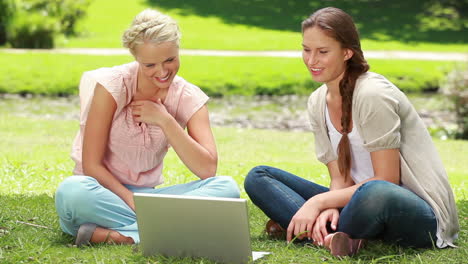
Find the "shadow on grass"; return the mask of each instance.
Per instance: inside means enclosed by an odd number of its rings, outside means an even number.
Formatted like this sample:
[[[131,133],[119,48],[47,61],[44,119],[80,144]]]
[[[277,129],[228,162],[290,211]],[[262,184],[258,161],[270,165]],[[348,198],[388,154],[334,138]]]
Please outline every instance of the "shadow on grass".
[[[118,259],[122,261],[147,263],[152,261],[166,263],[199,263],[200,259],[178,258],[167,258],[160,256],[147,258],[142,255],[137,246],[114,246],[102,245],[81,249],[71,247],[74,238],[63,233],[59,226],[53,198],[45,194],[35,195],[0,195],[0,254],[0,262],[5,263],[33,262],[44,263],[72,263],[95,262],[110,263]],[[468,227],[468,200],[462,200],[457,203],[459,214],[461,233],[457,243],[458,249],[439,250],[423,249],[410,249],[379,243],[373,243],[361,251],[359,255],[349,259],[350,262],[363,263],[375,263],[386,260],[392,262],[419,263],[421,258],[426,259],[430,258],[432,263],[448,263],[452,260],[462,260],[467,258],[465,249],[467,245],[466,231]],[[250,203],[250,219],[251,223],[253,248],[257,250],[272,251],[273,255],[257,262],[262,263],[270,263],[269,260],[280,264],[295,258],[299,263],[305,260],[330,261],[330,263],[339,263],[338,259],[332,258],[328,252],[322,248],[297,246],[287,248],[283,241],[268,240],[265,235],[260,234],[263,227],[265,216]],[[31,226],[17,221],[40,225],[48,228]],[[204,264],[212,262],[203,259]]]
[[[31,243],[37,242],[42,243],[46,241],[55,245],[65,245],[72,242],[71,237],[64,234],[60,229],[56,212],[53,198],[45,194],[35,195],[18,195],[0,195],[0,225],[8,231],[8,235],[4,235],[4,239],[0,240],[0,246],[9,241],[15,244],[22,240]]]
[[[319,8],[330,6],[338,7],[351,14],[357,24],[363,38],[378,40],[393,40],[405,42],[422,41],[437,43],[468,43],[468,28],[464,24],[468,19],[468,1],[455,1],[449,0],[441,1],[433,0],[424,2],[400,0],[391,1],[379,0],[364,0],[348,1],[330,0],[326,1],[280,0],[198,0],[146,0],[150,5],[166,9],[177,9],[181,15],[195,15],[220,18],[224,22],[230,24],[241,24],[269,29],[299,32],[302,20]],[[443,3],[444,7],[437,7],[438,2]]]
[[[63,233],[59,225],[53,198],[45,194],[35,195],[24,195],[13,194],[9,195],[0,195],[0,263],[113,263],[117,262],[142,263],[199,263],[200,259],[182,258],[169,258],[162,256],[144,257],[139,249],[138,245],[112,245],[100,244],[89,247],[77,248],[73,245],[74,237]],[[215,263],[206,259],[201,259],[203,263]]]

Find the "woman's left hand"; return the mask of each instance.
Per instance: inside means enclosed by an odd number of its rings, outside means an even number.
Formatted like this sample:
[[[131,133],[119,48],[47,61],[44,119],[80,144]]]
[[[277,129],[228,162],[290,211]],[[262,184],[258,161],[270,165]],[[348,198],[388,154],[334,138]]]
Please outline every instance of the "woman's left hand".
[[[299,209],[293,217],[287,229],[287,241],[290,242],[293,236],[300,234],[298,238],[302,239],[306,237],[310,238],[312,234],[314,224],[320,212],[319,208],[315,205],[313,199],[310,199]]]
[[[314,244],[320,245],[320,246],[324,245],[324,238],[329,234],[327,228],[327,224],[330,223],[330,226],[333,231],[336,231],[339,218],[339,210],[334,208],[328,208],[330,209],[323,210],[317,218],[313,228],[312,239],[314,240]]]
[[[129,105],[132,109],[132,113],[134,120],[138,123],[143,122],[147,124],[156,125],[163,127],[164,125],[171,116],[167,111],[165,107],[161,101],[161,99],[157,99],[155,102],[147,100],[138,100],[134,101]]]

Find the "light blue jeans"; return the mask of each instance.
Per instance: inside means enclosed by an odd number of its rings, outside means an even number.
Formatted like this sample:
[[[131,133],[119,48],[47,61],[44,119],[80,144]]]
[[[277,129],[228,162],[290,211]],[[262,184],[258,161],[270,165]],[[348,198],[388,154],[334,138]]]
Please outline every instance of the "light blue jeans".
[[[140,242],[139,238],[138,229],[135,212],[119,197],[111,191],[100,185],[96,179],[92,177],[80,175],[76,175],[67,178],[61,183],[56,192],[55,199],[55,203],[60,225],[63,231],[75,237],[80,226],[87,222],[96,224],[96,225],[114,230],[125,236],[132,237],[136,244]],[[239,198],[240,194],[237,184],[231,177],[223,176],[218,176],[203,180],[199,180],[183,184],[160,188],[138,187],[125,185],[131,192],[146,193],[220,197],[235,198]]]

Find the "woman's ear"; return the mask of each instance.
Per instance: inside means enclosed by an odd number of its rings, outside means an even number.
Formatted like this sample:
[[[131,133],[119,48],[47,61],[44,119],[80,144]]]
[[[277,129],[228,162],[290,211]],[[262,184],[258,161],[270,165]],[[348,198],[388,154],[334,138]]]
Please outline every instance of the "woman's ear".
[[[350,59],[354,54],[354,52],[350,49],[344,49],[344,60],[346,61]]]

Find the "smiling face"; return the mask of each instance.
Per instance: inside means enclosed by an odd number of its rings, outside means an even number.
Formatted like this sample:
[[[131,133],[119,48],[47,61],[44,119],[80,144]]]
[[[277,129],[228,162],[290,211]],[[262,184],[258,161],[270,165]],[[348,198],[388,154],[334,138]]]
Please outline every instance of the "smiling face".
[[[171,41],[172,42],[165,42],[156,44],[150,43],[146,43],[140,44],[135,47],[135,58],[139,65],[140,72],[143,77],[157,88],[166,89],[170,86],[180,67],[179,54],[179,48],[177,44]]]
[[[353,56],[352,50],[342,48],[339,42],[326,34],[323,30],[315,26],[304,30],[303,35],[303,51],[302,53],[304,62],[307,68],[310,72],[314,81],[325,83],[330,87],[337,87],[344,74],[346,67],[346,61]]]

